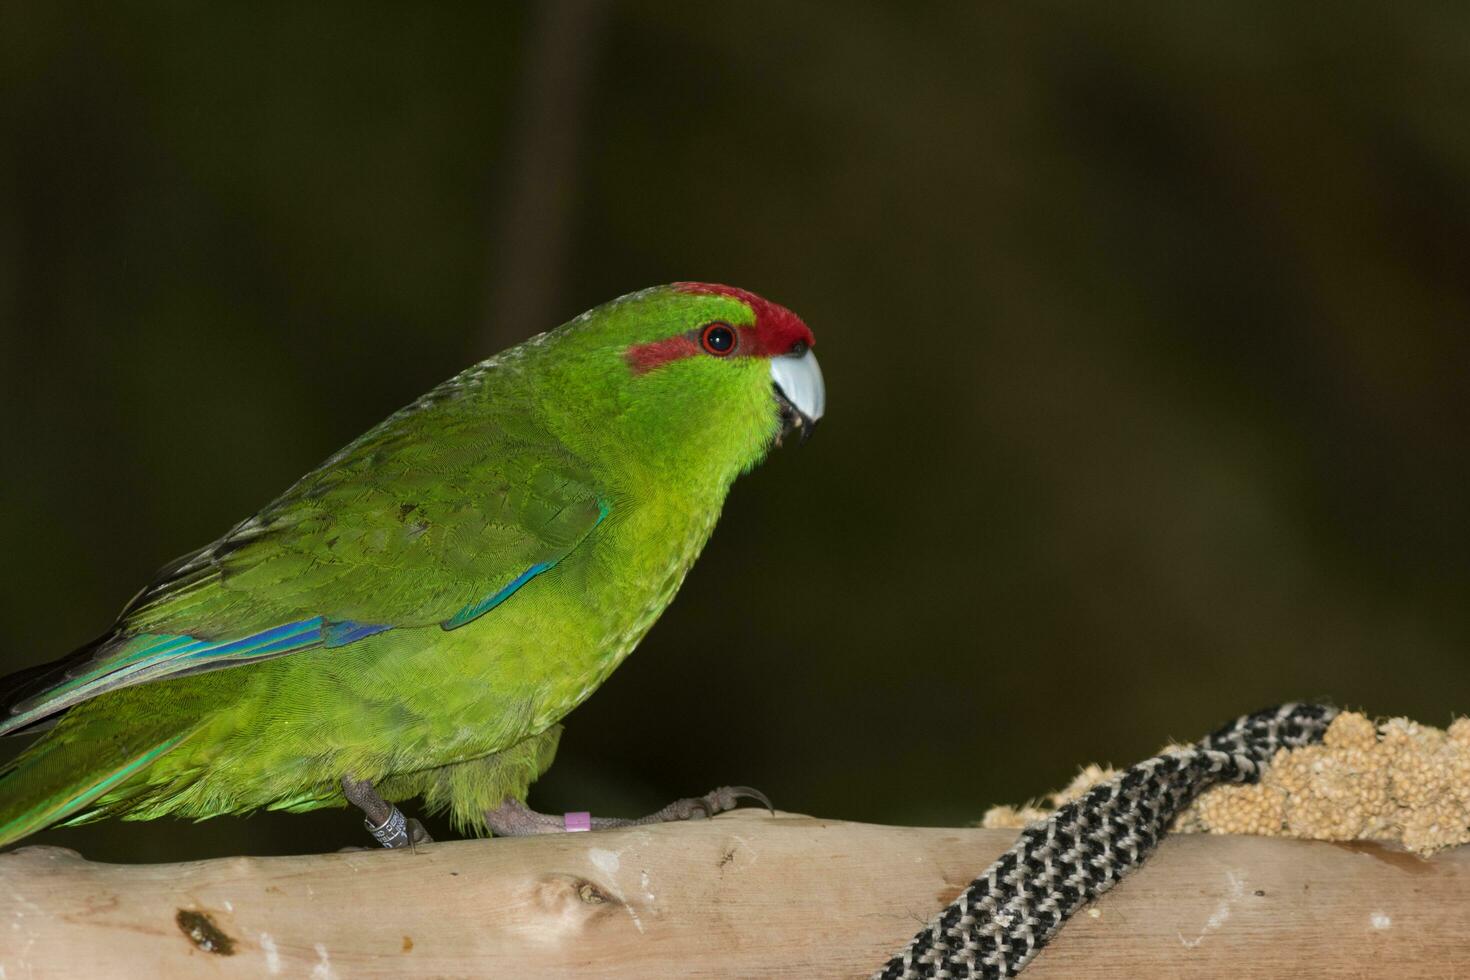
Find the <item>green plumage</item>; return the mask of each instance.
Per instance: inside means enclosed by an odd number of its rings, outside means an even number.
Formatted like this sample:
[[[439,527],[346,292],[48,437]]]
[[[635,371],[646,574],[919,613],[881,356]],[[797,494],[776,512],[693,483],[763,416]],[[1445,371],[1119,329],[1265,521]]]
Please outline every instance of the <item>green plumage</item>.
[[[485,810],[526,789],[551,764],[561,719],[604,681],[665,609],[710,534],[732,481],[764,456],[781,427],[768,358],[687,356],[645,371],[629,361],[632,348],[686,335],[712,320],[758,328],[752,305],[734,295],[662,287],[623,297],[467,370],[371,430],[213,544],[172,564],[126,608],[111,632],[69,658],[11,679],[1,731],[60,720],[0,775],[0,846],[51,824],[112,816],[140,819],[344,805],[340,776],[372,780],[390,801],[421,795],[464,828],[482,830]]]

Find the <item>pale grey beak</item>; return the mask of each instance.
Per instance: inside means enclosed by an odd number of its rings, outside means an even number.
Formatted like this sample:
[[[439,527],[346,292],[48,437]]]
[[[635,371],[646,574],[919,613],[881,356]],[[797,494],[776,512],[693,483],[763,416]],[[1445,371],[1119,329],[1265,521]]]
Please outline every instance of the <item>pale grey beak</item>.
[[[780,407],[783,436],[793,430],[800,429],[803,443],[825,412],[825,386],[820,368],[813,352],[809,348],[800,354],[783,355],[771,359],[771,372],[775,396]]]

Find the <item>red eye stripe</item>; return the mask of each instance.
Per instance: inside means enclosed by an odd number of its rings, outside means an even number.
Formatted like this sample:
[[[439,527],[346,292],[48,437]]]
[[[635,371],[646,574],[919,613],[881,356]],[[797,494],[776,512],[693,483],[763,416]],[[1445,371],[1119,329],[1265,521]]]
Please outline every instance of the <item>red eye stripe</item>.
[[[737,325],[722,321],[712,321],[689,333],[631,346],[623,354],[634,374],[642,374],[674,361],[706,353],[713,356],[774,357],[785,355],[814,344],[813,336],[802,320],[789,310],[746,290],[715,284],[685,282],[673,284],[675,290],[689,294],[730,297],[739,301],[749,309],[755,321],[752,325]],[[718,325],[728,326],[733,332],[736,342],[724,351],[706,345],[709,330]]]
[[[624,357],[634,374],[642,374],[672,362],[699,355],[707,354],[723,358],[743,349],[750,340],[752,332],[750,328],[732,326],[721,321],[716,321],[691,334],[683,334],[646,343],[630,346],[625,352]],[[737,335],[736,341],[722,352],[708,345],[710,331],[722,326]]]
[[[625,351],[625,359],[635,374],[642,374],[671,362],[700,354],[701,350],[699,343],[688,335],[679,335],[660,340],[631,346]]]

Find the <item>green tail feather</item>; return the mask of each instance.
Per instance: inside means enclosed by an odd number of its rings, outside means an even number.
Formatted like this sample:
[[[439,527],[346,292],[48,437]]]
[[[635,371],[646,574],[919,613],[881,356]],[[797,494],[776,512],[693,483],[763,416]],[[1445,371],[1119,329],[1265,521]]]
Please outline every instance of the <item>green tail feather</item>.
[[[177,745],[186,735],[177,734],[135,751],[114,755],[99,752],[100,743],[86,739],[44,739],[32,746],[10,764],[0,777],[0,847],[4,847],[33,833],[73,816]]]

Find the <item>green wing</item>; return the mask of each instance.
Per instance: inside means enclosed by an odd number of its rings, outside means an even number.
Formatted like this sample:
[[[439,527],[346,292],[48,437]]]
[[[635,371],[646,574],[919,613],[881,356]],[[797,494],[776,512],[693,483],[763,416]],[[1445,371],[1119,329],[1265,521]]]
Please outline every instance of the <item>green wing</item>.
[[[112,632],[69,657],[18,676],[1,705],[0,734],[26,728],[83,700],[118,687],[221,668],[318,647],[340,647],[390,629],[431,626],[453,630],[488,612],[536,575],[560,562],[601,522],[608,509],[582,464],[525,414],[487,416],[473,394],[452,389],[452,382],[359,439],[216,542],[171,564],[126,607]]]

